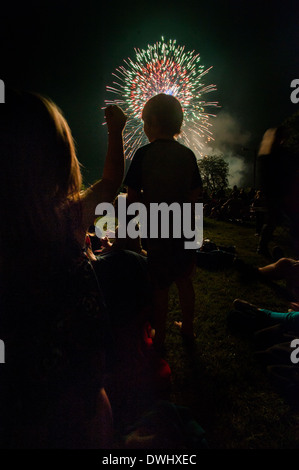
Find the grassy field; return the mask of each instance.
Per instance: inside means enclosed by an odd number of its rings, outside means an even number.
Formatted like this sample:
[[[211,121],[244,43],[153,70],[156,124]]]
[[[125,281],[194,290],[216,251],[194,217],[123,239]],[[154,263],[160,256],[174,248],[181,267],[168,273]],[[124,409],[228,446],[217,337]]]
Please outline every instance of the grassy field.
[[[277,294],[272,287],[256,280],[246,282],[234,267],[214,271],[197,268],[194,278],[196,298],[195,331],[197,335],[195,349],[192,354],[188,353],[183,346],[181,336],[173,324],[174,320],[181,320],[179,303],[176,288],[171,288],[170,307],[166,345],[166,358],[172,370],[172,402],[190,407],[196,418],[206,432],[206,437],[210,447],[216,449],[299,449],[299,413],[294,411],[268,380],[266,373],[256,361],[253,355],[254,347],[251,340],[233,335],[227,327],[227,314],[232,308],[232,303],[235,298],[241,298],[261,306],[287,312],[288,306],[287,300]],[[209,238],[218,245],[235,245],[239,259],[256,266],[262,266],[269,263],[266,259],[256,253],[257,243],[254,224],[242,225],[206,219],[204,223],[204,238]],[[288,256],[292,256],[288,231],[280,227],[275,230],[272,246],[280,245]]]

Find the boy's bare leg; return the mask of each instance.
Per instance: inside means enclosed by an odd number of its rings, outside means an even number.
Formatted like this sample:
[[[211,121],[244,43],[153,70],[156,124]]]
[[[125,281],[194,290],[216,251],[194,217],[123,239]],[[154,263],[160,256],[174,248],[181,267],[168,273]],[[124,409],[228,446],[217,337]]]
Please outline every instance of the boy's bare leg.
[[[168,301],[169,287],[164,289],[155,289],[154,294],[154,323],[155,333],[154,342],[156,346],[163,346],[165,340],[166,332],[166,321],[168,310]]]
[[[181,327],[182,334],[193,339],[194,338],[193,323],[194,318],[195,298],[195,294],[192,279],[189,277],[176,280],[176,284],[178,288],[180,303],[182,311],[183,320],[181,325],[178,321],[177,325]]]

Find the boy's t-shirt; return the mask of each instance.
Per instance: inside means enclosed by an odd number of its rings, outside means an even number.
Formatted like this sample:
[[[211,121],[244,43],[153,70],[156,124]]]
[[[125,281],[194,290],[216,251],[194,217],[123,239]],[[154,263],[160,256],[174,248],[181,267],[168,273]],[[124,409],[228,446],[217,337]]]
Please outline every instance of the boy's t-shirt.
[[[171,249],[170,239],[172,239],[172,250],[178,250],[183,246],[184,238],[183,233],[179,239],[172,235],[172,214],[169,210],[169,238],[164,238],[160,236],[158,238],[151,238],[149,234],[151,222],[150,217],[150,203],[165,203],[169,205],[175,202],[181,204],[191,202],[190,198],[192,190],[202,186],[202,182],[195,155],[191,150],[174,140],[168,139],[159,139],[137,150],[134,157],[125,179],[124,184],[133,189],[141,192],[141,202],[147,207],[148,223],[147,221],[148,235],[146,243],[148,251],[167,251]],[[159,227],[162,223],[160,220]]]
[[[125,179],[124,184],[137,191],[143,191],[143,201],[145,204],[153,202],[164,202],[168,203],[177,202],[181,203],[190,201],[190,193],[192,190],[202,186],[202,182],[195,155],[191,150],[178,142],[170,139],[159,139],[138,149],[135,154]]]
[[[146,248],[148,255],[148,265],[152,282],[159,288],[167,287],[174,281],[180,277],[190,273],[194,264],[194,250],[184,248],[185,236],[180,226],[181,234],[179,238],[174,237],[171,229],[173,220],[171,210],[169,214],[169,237],[165,238],[151,238],[150,233],[150,203],[177,203],[181,204],[190,202],[191,191],[203,185],[194,153],[188,148],[174,140],[168,139],[159,139],[137,150],[125,179],[124,184],[133,189],[141,192],[141,201],[147,208],[147,231]],[[162,218],[168,216],[163,214],[159,223],[160,229],[163,222]]]

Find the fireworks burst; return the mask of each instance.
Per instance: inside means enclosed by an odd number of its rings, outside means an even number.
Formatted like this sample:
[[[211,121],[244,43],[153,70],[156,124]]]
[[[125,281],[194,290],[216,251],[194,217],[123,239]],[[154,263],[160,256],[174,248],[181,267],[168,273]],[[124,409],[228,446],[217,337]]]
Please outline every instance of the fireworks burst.
[[[213,140],[209,118],[216,115],[205,112],[207,107],[217,107],[217,102],[205,102],[202,97],[206,94],[216,90],[216,85],[203,85],[202,79],[212,67],[206,69],[200,63],[200,56],[193,51],[185,52],[185,46],[176,46],[176,40],[169,40],[167,44],[162,36],[160,41],[144,50],[135,49],[136,61],[130,59],[124,60],[125,66],[120,66],[112,75],[118,79],[112,85],[105,88],[119,97],[113,100],[105,100],[106,105],[113,104],[120,105],[128,117],[124,133],[124,146],[126,159],[131,159],[136,149],[148,142],[143,130],[143,123],[141,119],[142,110],[147,100],[153,96],[162,93],[170,94],[176,97],[181,103],[184,113],[184,119],[182,129],[178,140],[193,150],[198,157],[201,150],[208,141]]]

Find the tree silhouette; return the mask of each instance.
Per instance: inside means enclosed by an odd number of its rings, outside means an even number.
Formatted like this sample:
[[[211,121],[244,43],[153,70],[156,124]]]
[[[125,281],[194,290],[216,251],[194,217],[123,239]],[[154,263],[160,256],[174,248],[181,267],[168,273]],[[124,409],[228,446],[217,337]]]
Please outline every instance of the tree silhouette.
[[[202,179],[204,188],[211,192],[216,192],[227,188],[228,184],[229,164],[225,161],[223,157],[214,155],[209,155],[211,156],[206,156],[201,159],[198,164]]]

